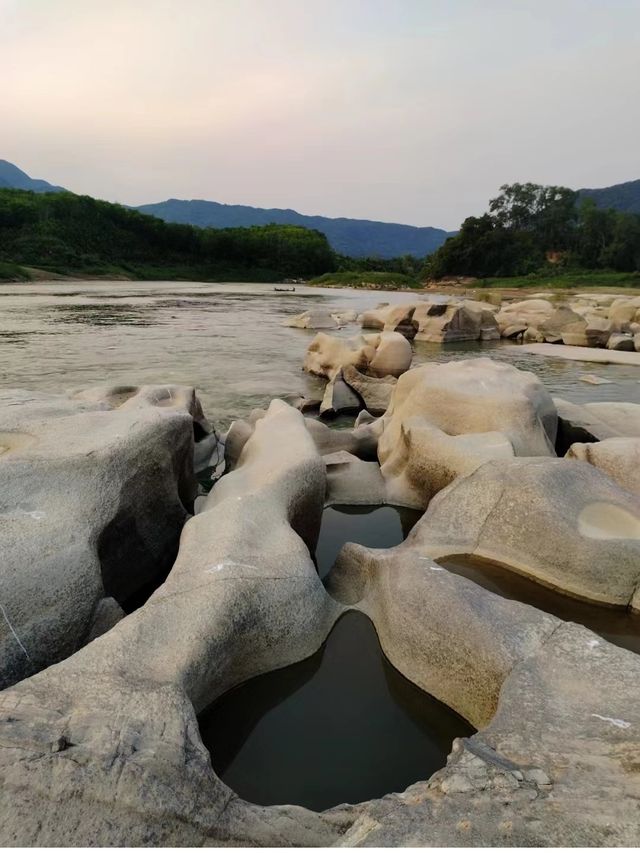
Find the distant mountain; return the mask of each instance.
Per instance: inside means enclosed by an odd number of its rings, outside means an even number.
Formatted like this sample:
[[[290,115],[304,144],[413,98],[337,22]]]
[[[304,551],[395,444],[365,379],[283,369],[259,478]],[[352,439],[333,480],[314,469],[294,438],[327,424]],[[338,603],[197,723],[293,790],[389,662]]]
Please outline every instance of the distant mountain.
[[[54,192],[63,191],[64,188],[53,185],[44,180],[32,178],[19,168],[7,161],[0,159],[0,188],[8,188],[28,190],[39,193]]]
[[[290,209],[266,209],[240,205],[228,205],[210,201],[170,199],[161,203],[143,205],[137,208],[141,212],[151,214],[169,222],[188,224],[204,227],[227,228],[269,224],[273,223],[298,225],[317,230],[325,234],[334,250],[338,253],[355,257],[373,256],[389,258],[410,254],[421,258],[437,249],[451,233],[438,228],[413,226],[365,220],[304,215]]]
[[[579,190],[579,194],[584,197],[591,197],[599,208],[613,208],[619,211],[640,214],[640,179],[627,182],[600,189],[583,189]]]

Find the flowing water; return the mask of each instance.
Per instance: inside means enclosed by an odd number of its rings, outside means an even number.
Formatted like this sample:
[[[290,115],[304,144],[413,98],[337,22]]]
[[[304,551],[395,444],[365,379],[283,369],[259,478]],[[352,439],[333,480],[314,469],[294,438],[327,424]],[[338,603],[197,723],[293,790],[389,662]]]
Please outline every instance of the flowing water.
[[[240,797],[261,805],[293,803],[319,811],[344,802],[353,803],[401,791],[414,782],[425,779],[445,764],[454,738],[470,736],[475,730],[452,710],[408,681],[391,665],[382,652],[372,623],[364,615],[350,611],[339,620],[321,649],[311,657],[297,664],[259,676],[224,695],[200,715],[200,731],[216,772]]]
[[[0,386],[60,392],[93,384],[179,383],[197,386],[208,417],[223,429],[234,419],[268,403],[271,398],[289,393],[318,394],[323,383],[301,372],[304,353],[315,332],[282,327],[282,319],[312,307],[365,310],[382,301],[405,302],[426,298],[425,294],[395,293],[296,286],[296,292],[275,292],[272,285],[175,282],[99,282],[55,282],[0,285]],[[538,374],[552,393],[578,401],[617,400],[640,402],[640,385],[636,368],[612,365],[589,365],[504,350],[501,342],[438,345],[415,342],[415,364],[487,354]],[[593,373],[612,380],[612,384],[593,386],[579,381],[580,374]],[[352,324],[338,333],[347,336],[359,333],[359,327]]]

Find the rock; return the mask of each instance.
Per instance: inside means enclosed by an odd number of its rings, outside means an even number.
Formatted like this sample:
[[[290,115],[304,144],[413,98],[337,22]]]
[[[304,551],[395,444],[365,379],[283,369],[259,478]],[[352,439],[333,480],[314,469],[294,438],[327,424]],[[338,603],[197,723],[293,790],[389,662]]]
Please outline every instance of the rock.
[[[335,329],[339,324],[336,318],[326,310],[322,309],[311,309],[289,318],[282,321],[282,326],[306,329]]]
[[[542,335],[547,343],[559,343],[563,341],[563,335],[566,329],[571,328],[575,328],[577,324],[586,325],[585,321],[577,314],[569,308],[564,306],[555,309],[546,319],[537,325],[538,330]]]
[[[354,425],[355,428],[368,424],[371,424],[377,421],[377,417],[373,415],[364,408],[358,415],[355,420]]]
[[[331,379],[342,368],[351,365],[361,372],[383,377],[387,375],[398,376],[408,369],[411,363],[412,355],[411,346],[403,336],[394,332],[383,332],[379,334],[370,334],[346,340],[319,333],[315,337],[309,346],[304,360],[304,369],[308,372]]]
[[[523,352],[563,359],[609,364],[618,364],[640,366],[640,354],[635,352],[615,351],[593,347],[575,346],[558,346],[547,343],[534,343],[512,348],[521,355]]]
[[[360,396],[345,382],[342,369],[326,384],[325,393],[320,408],[320,415],[353,414],[357,413],[362,407],[362,402]]]
[[[616,333],[612,333],[609,338],[607,344],[607,348],[611,350],[635,352],[634,339],[630,334]]]
[[[557,413],[552,399],[538,378],[532,374],[487,358],[478,358],[440,364],[428,364],[413,369],[399,379],[392,396],[391,404],[384,419],[383,445],[391,449],[399,443],[402,426],[412,417],[418,416],[449,435],[462,435],[470,433],[502,432],[509,439],[516,455],[552,455],[557,426]]]
[[[501,336],[502,337],[509,339],[517,338],[527,332],[527,326],[523,323],[513,323],[503,329]],[[538,332],[537,337],[542,337],[544,340],[544,335]]]
[[[25,391],[0,391],[0,469],[2,476],[0,542],[0,598],[5,616],[0,627],[0,685],[7,686],[73,653],[90,633],[96,607],[102,598],[114,597],[121,605],[138,590],[168,570],[177,552],[179,536],[197,491],[193,470],[194,415],[202,414],[192,389],[158,386],[138,389],[132,386],[126,389],[92,389],[69,397]]]
[[[534,326],[530,326],[523,332],[523,342],[528,343],[544,342],[544,335]],[[510,337],[507,334],[508,329],[505,329],[504,337]]]
[[[523,331],[531,326],[538,328],[554,313],[554,306],[549,300],[538,298],[536,299],[529,299],[503,305],[495,316],[500,333],[504,338],[507,329],[516,325],[523,328]]]
[[[386,411],[397,380],[394,376],[378,377],[371,377],[361,373],[352,366],[346,366],[342,372],[342,378],[356,393],[368,411],[373,415],[381,415]]]
[[[87,643],[106,633],[126,616],[125,612],[115,599],[111,597],[106,597],[99,600],[94,611],[92,622],[86,640]]]
[[[216,483],[204,510],[185,526],[180,553],[168,579],[147,604],[65,662],[0,693],[0,818],[0,841],[39,845],[78,844],[135,845],[221,843],[223,838],[252,838],[255,843],[329,843],[342,834],[323,819],[300,808],[284,807],[272,811],[240,801],[216,778],[198,732],[196,713],[222,693],[250,677],[300,660],[318,649],[342,609],[326,595],[310,556],[320,523],[325,493],[325,468],[304,425],[302,414],[275,400],[245,446],[236,470]]]
[[[601,603],[626,607],[630,604],[640,579],[640,501],[591,465],[567,459],[528,458],[487,462],[469,475],[455,481],[432,500],[427,511],[410,535],[425,553],[436,559],[458,554],[474,555],[495,562],[573,596]]]
[[[356,311],[352,309],[348,309],[343,311],[332,311],[331,315],[338,325],[341,326],[348,325],[357,322],[358,318],[358,315]]]
[[[397,331],[411,341],[415,336],[417,331],[417,324],[412,320],[416,305],[402,303],[393,305],[385,305],[363,313],[361,320],[362,328],[370,328],[385,331]]]
[[[593,385],[612,384],[612,380],[607,379],[591,374],[583,374],[578,377],[580,381]]]
[[[611,304],[609,311],[609,318],[615,332],[624,332],[629,331],[630,325],[634,322],[640,322],[640,297],[617,297]]]
[[[640,352],[640,332],[634,335],[634,348],[636,352]]]
[[[445,304],[439,303],[422,303],[416,307],[413,316],[413,321],[418,324],[418,330],[415,336],[416,340],[439,343],[452,341],[487,340],[497,338],[499,334],[494,312],[483,303],[476,303],[469,300],[456,303]]]
[[[640,437],[640,404],[624,402],[595,402],[584,404],[588,417],[597,419],[599,423],[605,424],[609,430],[609,436],[600,431],[596,437],[600,438],[613,437],[614,435],[621,436]]]
[[[381,475],[378,463],[373,461],[364,461],[344,451],[323,456],[326,465],[327,475],[327,486],[326,505],[338,504],[361,505],[377,505],[386,503],[385,482]]]
[[[377,460],[377,449],[378,435],[381,426],[377,420],[372,424],[363,424],[351,429],[333,429],[320,421],[305,417],[305,425],[313,440],[319,453],[323,456],[340,451],[345,451],[367,461]]]
[[[640,437],[633,438],[621,437],[619,438],[609,438],[599,442],[583,443],[576,443],[571,446],[566,454],[567,458],[572,458],[588,462],[605,473],[623,488],[640,496]]]
[[[565,345],[591,347],[606,347],[611,334],[611,324],[609,320],[593,316],[589,316],[581,321],[570,323],[562,329],[562,340]]]

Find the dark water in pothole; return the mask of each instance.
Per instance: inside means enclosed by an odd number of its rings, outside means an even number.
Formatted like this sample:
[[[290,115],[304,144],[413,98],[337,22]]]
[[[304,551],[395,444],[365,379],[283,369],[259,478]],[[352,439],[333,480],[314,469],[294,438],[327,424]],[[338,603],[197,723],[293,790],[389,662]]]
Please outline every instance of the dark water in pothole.
[[[403,677],[384,656],[371,621],[360,613],[348,612],[337,622],[323,647],[307,660],[253,679],[224,695],[200,715],[200,731],[216,772],[240,797],[261,805],[296,804],[319,811],[344,802],[354,803],[401,791],[414,782],[426,779],[445,764],[454,738],[472,735],[474,729],[453,711]]]
[[[339,551],[347,541],[373,548],[389,548],[401,543],[422,515],[423,511],[394,506],[371,506],[335,505],[324,509],[315,557],[320,578],[325,577],[334,563]]]
[[[624,610],[583,602],[561,594],[495,564],[472,557],[457,555],[437,561],[444,567],[473,581],[487,590],[497,593],[505,598],[526,603],[566,621],[571,621],[585,626],[615,645],[640,653],[640,616]]]

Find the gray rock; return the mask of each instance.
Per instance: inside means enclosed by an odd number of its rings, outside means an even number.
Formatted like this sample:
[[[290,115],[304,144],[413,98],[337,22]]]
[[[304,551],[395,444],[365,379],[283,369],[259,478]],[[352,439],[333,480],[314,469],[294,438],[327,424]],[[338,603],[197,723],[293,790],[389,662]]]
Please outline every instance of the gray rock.
[[[0,600],[4,609],[0,633],[0,684],[6,686],[73,653],[89,633],[96,605],[106,596],[122,602],[170,566],[177,550],[179,535],[197,492],[193,472],[194,390],[162,386],[76,393],[73,398],[25,391],[0,391],[0,474],[3,483],[0,498]]]
[[[631,334],[617,333],[612,333],[609,338],[606,346],[608,349],[616,351],[624,351],[633,352],[635,351],[634,338]]]
[[[363,402],[366,409],[373,415],[382,415],[388,407],[393,390],[397,382],[397,378],[392,376],[380,377],[372,377],[362,374],[354,366],[346,366],[342,371],[342,377]]]

